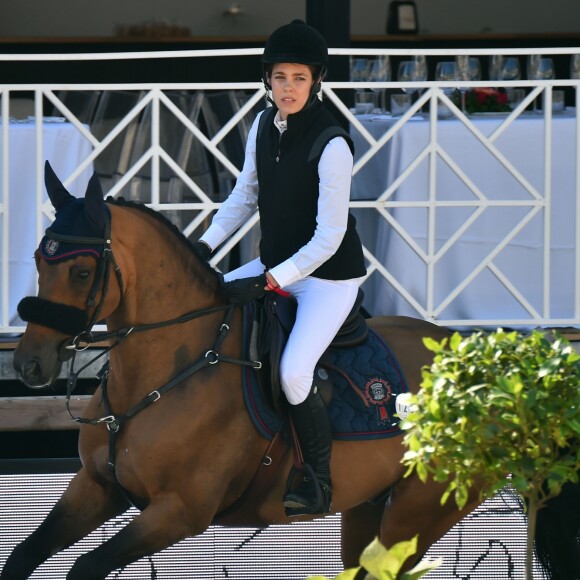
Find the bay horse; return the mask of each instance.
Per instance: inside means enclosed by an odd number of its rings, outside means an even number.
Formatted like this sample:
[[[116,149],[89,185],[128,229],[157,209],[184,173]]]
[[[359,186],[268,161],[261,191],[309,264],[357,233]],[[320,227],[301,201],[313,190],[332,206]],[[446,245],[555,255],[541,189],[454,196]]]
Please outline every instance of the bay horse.
[[[288,523],[282,500],[294,456],[289,446],[275,455],[271,442],[257,430],[246,408],[241,385],[242,341],[242,309],[225,302],[218,274],[197,256],[190,243],[166,218],[142,205],[104,199],[97,177],[91,178],[84,199],[72,198],[47,163],[45,177],[49,196],[58,213],[68,213],[66,230],[50,228],[35,256],[39,277],[39,296],[23,299],[22,316],[29,322],[14,354],[14,367],[32,389],[51,384],[75,349],[91,341],[91,326],[105,319],[110,346],[108,375],[80,418],[79,451],[82,467],[38,529],[12,551],[0,575],[1,580],[24,580],[49,557],[78,541],[134,504],[141,512],[112,538],[78,558],[66,576],[70,580],[96,580],[139,559],[153,554],[187,537],[203,533],[213,522],[241,527]],[[419,534],[419,556],[480,503],[476,493],[461,511],[451,502],[441,506],[442,484],[421,482],[415,474],[405,478],[401,460],[405,447],[399,437],[333,442],[331,469],[333,491],[332,513],[342,513],[341,553],[345,567],[357,566],[361,551],[377,536],[386,547]],[[440,340],[449,332],[429,322],[405,317],[369,318],[368,325],[389,344],[412,392],[418,391],[422,367],[432,362],[432,354],[422,345],[424,336]]]

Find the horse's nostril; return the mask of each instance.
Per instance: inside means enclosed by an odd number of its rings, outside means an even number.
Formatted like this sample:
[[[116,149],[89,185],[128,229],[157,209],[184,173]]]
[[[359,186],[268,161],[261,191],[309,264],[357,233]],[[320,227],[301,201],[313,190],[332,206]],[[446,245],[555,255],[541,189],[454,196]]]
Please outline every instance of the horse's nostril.
[[[41,374],[41,368],[38,359],[32,358],[33,359],[28,359],[21,365],[20,369],[16,369],[20,372],[23,379],[27,384],[36,384]]]

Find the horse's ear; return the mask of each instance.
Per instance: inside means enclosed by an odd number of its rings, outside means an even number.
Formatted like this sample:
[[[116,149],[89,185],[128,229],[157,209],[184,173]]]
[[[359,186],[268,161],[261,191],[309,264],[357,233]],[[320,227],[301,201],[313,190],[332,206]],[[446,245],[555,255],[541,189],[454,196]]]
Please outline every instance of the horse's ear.
[[[88,183],[85,195],[84,213],[87,220],[90,223],[99,231],[104,231],[106,218],[106,211],[102,188],[98,177],[95,171],[90,179]]]
[[[53,207],[58,211],[65,203],[74,198],[66,189],[56,175],[49,162],[45,161],[45,184],[48,195]]]

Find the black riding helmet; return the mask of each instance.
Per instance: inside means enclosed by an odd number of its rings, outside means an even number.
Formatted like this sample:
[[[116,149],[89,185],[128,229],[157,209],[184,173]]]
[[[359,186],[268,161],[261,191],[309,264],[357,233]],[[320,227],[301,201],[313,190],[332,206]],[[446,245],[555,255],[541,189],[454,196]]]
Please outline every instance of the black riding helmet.
[[[267,72],[274,63],[294,63],[314,66],[317,70],[311,95],[318,93],[321,87],[321,82],[326,73],[328,62],[328,49],[325,39],[318,31],[301,20],[297,19],[275,30],[268,39],[261,59],[262,65],[263,82],[267,90],[272,90],[267,78]]]

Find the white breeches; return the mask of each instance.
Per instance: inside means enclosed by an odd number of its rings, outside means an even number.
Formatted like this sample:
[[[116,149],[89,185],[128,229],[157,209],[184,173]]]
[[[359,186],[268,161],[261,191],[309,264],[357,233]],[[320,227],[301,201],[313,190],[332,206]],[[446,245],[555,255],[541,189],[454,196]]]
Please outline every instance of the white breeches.
[[[304,401],[311,390],[315,365],[327,348],[351,310],[357,296],[360,279],[340,280],[327,280],[309,276],[285,287],[297,300],[297,310],[296,321],[282,356],[280,373],[282,388],[290,404],[296,405]],[[225,275],[225,281],[260,275],[266,269],[258,258]]]

